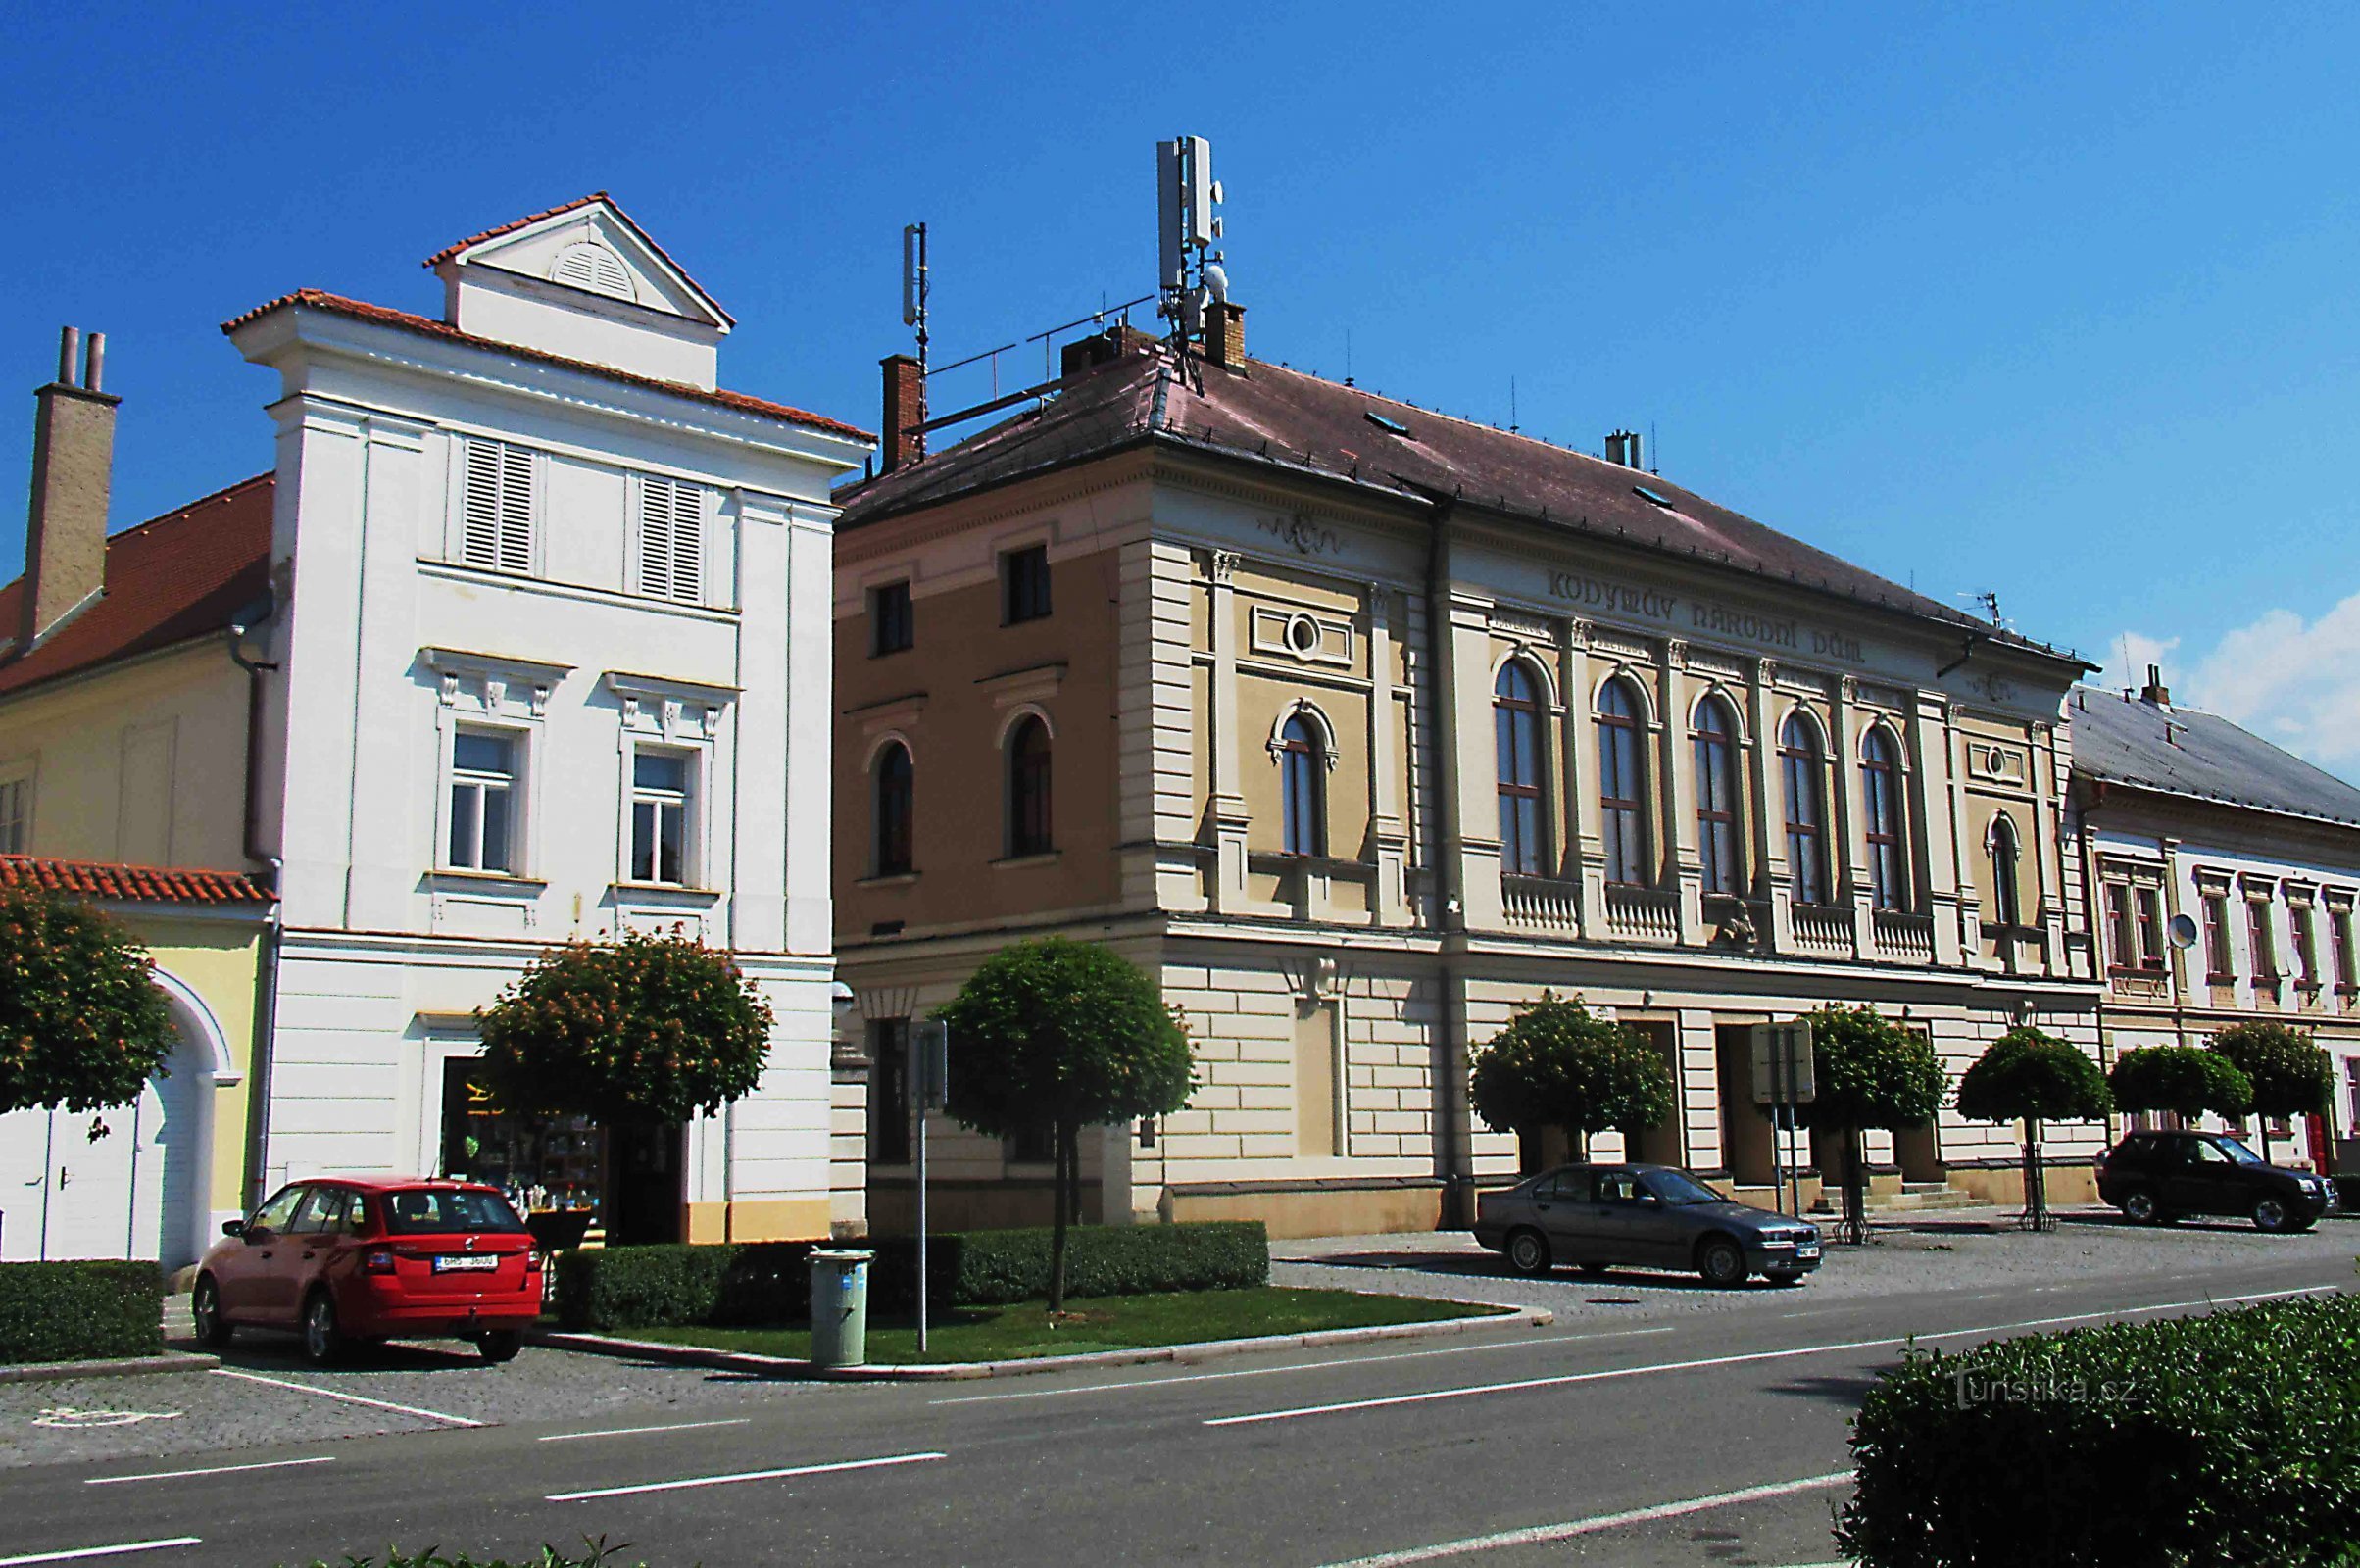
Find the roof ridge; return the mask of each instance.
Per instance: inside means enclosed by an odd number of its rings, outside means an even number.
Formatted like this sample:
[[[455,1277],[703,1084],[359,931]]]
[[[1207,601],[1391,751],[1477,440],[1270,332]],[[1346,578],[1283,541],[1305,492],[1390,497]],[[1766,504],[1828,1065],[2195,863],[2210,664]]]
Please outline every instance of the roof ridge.
[[[615,205],[607,189],[599,189],[550,208],[520,217],[449,244],[423,261],[420,266],[430,269],[451,258],[461,251],[531,225],[542,220],[603,201],[612,206]]]
[[[109,535],[109,543],[159,523],[173,520],[210,504],[225,499],[258,483],[274,482],[276,472],[273,468],[225,485]]]

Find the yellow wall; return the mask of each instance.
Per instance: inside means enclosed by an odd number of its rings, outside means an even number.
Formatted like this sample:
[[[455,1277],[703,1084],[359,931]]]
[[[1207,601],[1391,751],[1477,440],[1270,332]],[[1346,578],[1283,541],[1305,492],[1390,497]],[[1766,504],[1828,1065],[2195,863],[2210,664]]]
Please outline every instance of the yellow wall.
[[[243,1208],[247,1118],[254,1051],[258,969],[262,949],[262,917],[259,908],[237,917],[197,917],[142,910],[120,916],[146,946],[158,968],[188,987],[204,1003],[220,1029],[239,1079],[214,1088],[214,1116],[208,1201],[216,1209]]]

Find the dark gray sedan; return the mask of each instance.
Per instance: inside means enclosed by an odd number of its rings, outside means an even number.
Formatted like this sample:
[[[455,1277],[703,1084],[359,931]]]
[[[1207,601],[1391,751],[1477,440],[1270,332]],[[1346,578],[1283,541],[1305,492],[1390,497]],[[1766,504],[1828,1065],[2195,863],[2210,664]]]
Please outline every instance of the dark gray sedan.
[[[1736,1287],[1756,1273],[1778,1283],[1792,1283],[1821,1265],[1821,1238],[1815,1226],[1793,1217],[1734,1202],[1678,1168],[1641,1164],[1580,1164],[1563,1166],[1524,1180],[1511,1189],[1479,1195],[1474,1239],[1485,1248],[1504,1253],[1511,1268],[1526,1275],[1544,1275],[1560,1262],[1594,1274],[1619,1263],[1696,1272],[1714,1287]]]

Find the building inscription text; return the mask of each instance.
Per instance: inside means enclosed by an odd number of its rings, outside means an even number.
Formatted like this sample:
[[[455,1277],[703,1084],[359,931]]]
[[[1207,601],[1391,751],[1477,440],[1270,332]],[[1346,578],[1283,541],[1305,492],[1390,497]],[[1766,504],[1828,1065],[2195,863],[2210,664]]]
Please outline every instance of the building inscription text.
[[[1551,570],[1548,576],[1550,595],[1585,608],[1700,633],[1737,638],[1853,664],[1866,664],[1858,638],[1838,630],[1806,627],[1795,619],[1682,597],[1658,589],[1634,587],[1567,571]]]

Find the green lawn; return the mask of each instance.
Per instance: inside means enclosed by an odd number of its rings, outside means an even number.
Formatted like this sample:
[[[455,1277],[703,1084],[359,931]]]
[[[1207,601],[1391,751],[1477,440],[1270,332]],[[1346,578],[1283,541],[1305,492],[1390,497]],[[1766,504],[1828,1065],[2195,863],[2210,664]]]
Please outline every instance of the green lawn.
[[[1043,1300],[999,1307],[959,1309],[932,1323],[926,1354],[916,1352],[914,1327],[908,1321],[869,1319],[866,1348],[871,1363],[944,1362],[1023,1358],[1463,1317],[1509,1310],[1414,1298],[1264,1287],[1239,1290],[1068,1298],[1066,1318],[1053,1324]],[[811,1338],[808,1328],[755,1329],[681,1327],[619,1331],[621,1337],[793,1358],[808,1357]]]

